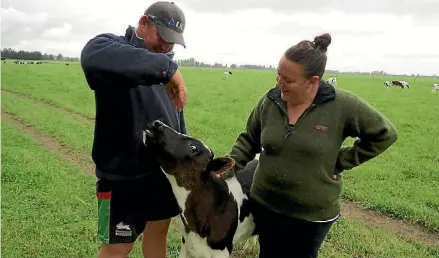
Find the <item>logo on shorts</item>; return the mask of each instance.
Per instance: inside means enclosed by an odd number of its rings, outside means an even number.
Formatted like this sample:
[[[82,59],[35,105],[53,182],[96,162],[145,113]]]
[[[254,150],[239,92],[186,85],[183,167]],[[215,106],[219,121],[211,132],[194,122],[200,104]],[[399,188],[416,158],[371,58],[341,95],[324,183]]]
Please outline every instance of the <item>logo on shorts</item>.
[[[122,222],[120,222],[120,223],[116,225],[116,230],[115,235],[120,236],[130,236],[132,235],[132,231],[129,225],[127,225]]]

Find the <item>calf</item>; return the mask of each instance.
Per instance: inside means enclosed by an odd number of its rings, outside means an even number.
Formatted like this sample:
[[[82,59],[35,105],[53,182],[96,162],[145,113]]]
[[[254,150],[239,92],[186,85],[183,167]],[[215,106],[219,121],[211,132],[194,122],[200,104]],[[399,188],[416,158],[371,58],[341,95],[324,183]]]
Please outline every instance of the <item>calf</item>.
[[[407,88],[409,88],[409,83],[405,81],[400,81],[392,80],[392,86],[399,87],[402,89]]]
[[[181,211],[180,218],[182,222],[182,245],[179,257],[210,257],[214,258],[225,257],[230,257],[234,245],[239,242],[255,236],[255,226],[248,199],[255,169],[259,163],[257,159],[248,163],[244,169],[233,174],[234,160],[228,157],[215,158],[212,150],[201,141],[187,135],[181,134],[159,121],[155,121],[144,133],[144,142],[157,156],[157,160],[171,185]],[[231,175],[223,178],[225,174]]]
[[[325,82],[335,85],[333,84],[337,85],[337,81],[335,77],[332,77],[330,78]]]
[[[229,76],[227,75],[232,75],[232,73],[229,69],[228,71],[226,71],[225,70],[224,75]]]
[[[433,93],[436,93],[437,90],[439,90],[439,84],[434,84],[433,83],[432,88],[431,92]]]
[[[384,86],[386,87],[384,88],[389,88],[390,86],[390,85],[389,81],[385,81]]]

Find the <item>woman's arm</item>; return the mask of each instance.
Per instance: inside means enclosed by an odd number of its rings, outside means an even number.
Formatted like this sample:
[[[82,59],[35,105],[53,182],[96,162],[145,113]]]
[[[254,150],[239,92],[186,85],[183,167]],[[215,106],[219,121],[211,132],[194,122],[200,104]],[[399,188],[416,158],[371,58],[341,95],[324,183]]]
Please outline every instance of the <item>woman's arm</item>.
[[[247,163],[255,158],[256,154],[261,152],[261,144],[260,140],[261,130],[261,111],[265,96],[258,101],[256,107],[252,111],[249,116],[247,122],[246,129],[240,133],[235,143],[233,144],[232,149],[228,156],[235,160],[235,169],[239,170],[240,169],[244,168]]]
[[[352,103],[354,106],[349,117],[349,121],[346,123],[345,132],[347,136],[358,138],[352,146],[344,147],[341,148],[338,155],[335,174],[339,174],[344,170],[349,170],[379,155],[388,149],[398,138],[398,133],[396,128],[390,120],[365,101],[359,97],[355,97]]]

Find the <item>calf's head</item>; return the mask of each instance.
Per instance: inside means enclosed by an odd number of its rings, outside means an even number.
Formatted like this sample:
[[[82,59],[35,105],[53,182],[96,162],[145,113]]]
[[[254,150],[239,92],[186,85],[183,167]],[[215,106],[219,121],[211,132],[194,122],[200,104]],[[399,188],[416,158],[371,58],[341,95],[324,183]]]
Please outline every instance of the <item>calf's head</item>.
[[[143,140],[145,145],[152,150],[159,164],[166,174],[174,176],[179,186],[183,187],[189,190],[204,180],[207,180],[212,173],[220,174],[231,169],[234,165],[233,159],[224,157],[214,159],[214,154],[212,150],[201,141],[193,137],[180,133],[158,120],[156,120],[147,127],[143,134]]]

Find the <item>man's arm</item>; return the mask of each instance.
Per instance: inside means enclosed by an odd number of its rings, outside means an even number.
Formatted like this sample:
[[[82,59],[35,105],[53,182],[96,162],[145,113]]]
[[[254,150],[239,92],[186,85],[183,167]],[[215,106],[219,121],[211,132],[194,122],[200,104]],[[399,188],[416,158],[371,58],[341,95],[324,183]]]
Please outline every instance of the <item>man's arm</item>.
[[[235,160],[235,170],[239,170],[244,168],[247,163],[255,158],[256,154],[261,152],[261,144],[260,140],[261,130],[261,112],[262,106],[265,96],[263,96],[259,101],[255,108],[253,109],[248,118],[246,128],[243,132],[240,133],[235,143],[233,144],[231,152],[227,155]]]
[[[87,79],[108,81],[109,82],[121,82],[114,85],[118,84],[122,87],[134,87],[138,85],[142,85],[149,86],[162,83],[165,84],[169,82],[171,77],[176,73],[178,66],[168,55],[159,53],[153,53],[143,48],[137,48],[131,45],[123,43],[119,37],[111,34],[101,34],[88,41],[81,53],[81,65]]]
[[[388,149],[398,138],[398,133],[396,128],[391,121],[365,101],[358,97],[356,97],[353,103],[355,107],[350,109],[351,115],[345,129],[347,133],[347,136],[358,137],[352,146],[344,147],[341,148],[338,155],[335,174],[339,174],[344,170],[349,170],[379,155]]]

